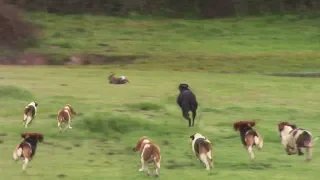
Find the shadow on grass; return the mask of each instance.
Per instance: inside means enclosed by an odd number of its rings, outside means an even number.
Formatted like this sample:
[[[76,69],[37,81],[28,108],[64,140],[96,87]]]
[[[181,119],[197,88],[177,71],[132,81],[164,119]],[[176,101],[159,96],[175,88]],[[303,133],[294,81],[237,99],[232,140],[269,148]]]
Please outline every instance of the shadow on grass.
[[[289,77],[293,77],[308,78],[320,78],[320,73],[269,73],[271,74],[266,74],[264,75],[274,76]]]

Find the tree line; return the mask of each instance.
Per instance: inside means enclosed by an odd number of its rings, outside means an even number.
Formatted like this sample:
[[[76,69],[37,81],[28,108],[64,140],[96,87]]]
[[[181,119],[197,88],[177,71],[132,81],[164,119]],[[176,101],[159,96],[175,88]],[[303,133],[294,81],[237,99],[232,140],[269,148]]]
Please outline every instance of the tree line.
[[[125,16],[131,13],[147,14],[174,17],[192,17],[209,18],[226,17],[244,15],[259,15],[269,13],[285,14],[289,12],[294,13],[303,11],[318,10],[320,9],[320,0],[2,0],[8,3],[14,4],[21,8],[29,10],[44,10],[50,13],[61,13],[65,14],[86,13],[95,13],[120,16]]]

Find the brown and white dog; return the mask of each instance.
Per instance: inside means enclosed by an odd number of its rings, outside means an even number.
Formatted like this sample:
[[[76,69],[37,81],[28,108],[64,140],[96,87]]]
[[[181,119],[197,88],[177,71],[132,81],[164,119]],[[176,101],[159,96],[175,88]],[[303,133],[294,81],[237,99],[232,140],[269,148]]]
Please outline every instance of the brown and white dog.
[[[192,141],[192,148],[193,152],[199,160],[201,162],[205,164],[206,168],[206,170],[209,170],[214,167],[212,155],[212,145],[210,141],[204,136],[199,133],[196,133],[192,135],[191,134],[190,138]]]
[[[139,151],[141,159],[140,157],[142,167],[138,170],[141,172],[143,171],[147,173],[148,177],[150,174],[150,170],[149,172],[148,165],[149,163],[153,163],[154,165],[154,174],[155,176],[159,176],[160,163],[161,159],[160,149],[158,145],[151,141],[148,137],[144,136],[142,136],[136,144],[136,146],[137,147],[133,148],[133,152]]]
[[[262,136],[255,130],[251,128],[256,125],[255,121],[238,121],[233,124],[233,126],[235,131],[239,131],[242,143],[249,153],[250,155],[251,160],[253,160],[255,157],[253,151],[253,146],[257,146],[259,150],[261,150],[263,146],[263,140]]]
[[[16,146],[16,147],[13,152],[13,159],[17,161],[19,158],[23,158],[23,170],[25,170],[29,162],[30,161],[31,161],[35,154],[36,153],[37,145],[38,142],[42,142],[44,139],[43,135],[40,133],[24,133],[20,136],[25,139],[24,140]]]
[[[316,139],[312,141],[312,134],[308,131],[304,129],[300,128],[297,128],[296,125],[288,123],[289,122],[280,122],[278,125],[278,129],[280,134],[281,142],[281,143],[284,147],[288,155],[298,154],[299,156],[304,155],[304,154],[301,149],[306,148],[307,155],[307,159],[305,160],[310,161],[312,158],[312,147],[315,142],[317,138]]]
[[[115,73],[111,72],[109,76],[108,75],[109,84],[124,84],[129,83],[129,81],[125,76],[115,77]]]
[[[62,128],[62,124],[64,121],[67,125],[66,129],[67,128],[72,129],[71,124],[72,115],[76,115],[76,113],[73,108],[72,108],[70,104],[66,104],[65,107],[60,110],[59,110],[57,118],[58,122],[59,133],[60,132],[61,132]]]
[[[31,123],[35,116],[37,112],[37,108],[38,104],[37,102],[30,102],[26,107],[25,105],[24,113],[23,124],[25,127],[26,129],[30,123]]]

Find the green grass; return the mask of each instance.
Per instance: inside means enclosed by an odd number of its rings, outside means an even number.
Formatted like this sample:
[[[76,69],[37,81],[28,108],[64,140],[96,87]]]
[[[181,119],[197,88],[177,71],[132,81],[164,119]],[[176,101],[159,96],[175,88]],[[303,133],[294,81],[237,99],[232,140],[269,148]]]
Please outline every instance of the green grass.
[[[0,150],[1,154],[0,171],[2,179],[19,179],[23,178],[21,161],[15,162],[11,159],[14,146],[21,141],[19,134],[26,131],[44,132],[45,142],[38,145],[37,153],[27,170],[27,179],[37,180],[66,179],[126,179],[131,180],[152,179],[139,171],[139,155],[131,151],[140,136],[147,135],[160,145],[162,156],[160,179],[182,179],[186,180],[203,179],[258,179],[265,180],[269,179],[280,180],[316,179],[319,175],[319,150],[316,144],[314,151],[314,160],[306,164],[305,157],[287,156],[280,144],[276,126],[279,121],[288,120],[313,132],[313,136],[319,136],[319,107],[320,98],[318,91],[320,87],[319,79],[277,77],[245,74],[239,75],[198,72],[148,71],[113,69],[113,70],[130,78],[131,83],[121,86],[110,85],[107,81],[108,72],[105,68],[91,67],[84,68],[60,67],[0,67],[0,92],[2,92],[0,104]],[[256,129],[262,134],[265,140],[265,145],[262,152],[255,150],[256,160],[250,162],[248,153],[242,147],[238,133],[233,131],[232,122],[245,119],[259,119]],[[200,101],[199,117],[194,128],[187,128],[187,123],[181,116],[180,110],[175,103],[178,82],[188,82]],[[213,142],[214,149],[215,168],[209,174],[193,155],[188,137],[195,132],[200,132],[205,135]],[[59,134],[56,119],[57,111],[67,103],[70,103],[78,114],[73,120],[72,125],[73,129]],[[24,106],[34,100],[39,103],[38,114],[32,125],[27,130],[22,127],[22,115]],[[31,95],[31,99],[20,95]],[[13,91],[8,94],[8,89]]]
[[[319,151],[316,144],[313,162],[305,163],[305,157],[287,156],[280,144],[277,129],[277,122],[288,120],[311,131],[314,136],[319,136],[318,122],[320,117],[318,108],[320,100],[319,91],[319,79],[287,77],[264,76],[258,73],[319,72],[320,62],[319,19],[300,19],[294,16],[249,18],[243,19],[205,20],[157,19],[136,17],[124,18],[83,15],[70,15],[62,16],[39,13],[32,13],[29,17],[43,28],[43,40],[37,48],[30,49],[25,53],[35,53],[50,54],[56,65],[76,54],[90,54],[122,59],[124,63],[116,63],[103,66],[50,66],[34,67],[4,66],[0,67],[0,150],[1,154],[0,171],[2,179],[21,179],[25,175],[21,173],[22,163],[12,161],[12,152],[15,145],[21,141],[19,134],[26,131],[37,131],[45,134],[45,142],[39,145],[35,158],[27,169],[27,178],[32,180],[71,179],[126,179],[131,180],[152,179],[137,171],[140,167],[139,155],[131,151],[139,137],[147,135],[160,145],[162,156],[160,179],[172,180],[217,179],[233,180],[264,179],[282,180],[315,179],[319,176]],[[238,133],[233,130],[232,122],[244,119],[259,119],[256,128],[264,137],[265,145],[262,152],[255,150],[256,160],[250,162],[248,153],[242,147]],[[196,127],[188,128],[175,101],[178,93],[177,87],[180,82],[187,82],[196,94],[200,105]],[[188,137],[195,132],[201,132],[213,142],[215,167],[209,174],[193,155]],[[73,129],[59,134],[56,119],[57,111],[67,103],[71,104],[77,113],[72,122]],[[37,101],[39,105],[37,116],[28,130],[22,127],[23,108],[31,101]],[[110,85],[106,79],[110,72],[126,76],[131,80],[129,84],[117,86]],[[128,61],[129,56],[139,56],[134,61]]]
[[[319,71],[320,63],[320,55],[319,50],[320,44],[319,19],[304,19],[298,16],[280,16],[254,17],[242,19],[236,18],[208,20],[190,20],[137,17],[122,18],[102,16],[82,15],[66,15],[62,16],[42,13],[33,13],[28,17],[44,30],[42,35],[43,40],[39,47],[30,49],[26,52],[32,53],[34,52],[48,54],[52,56],[53,61],[63,62],[73,55],[88,54],[107,56],[120,56],[137,57],[137,59],[122,62],[120,67],[130,69],[150,69],[159,70],[163,69],[183,71],[203,71],[229,73],[251,73],[282,72],[284,69],[289,72],[296,72]]]

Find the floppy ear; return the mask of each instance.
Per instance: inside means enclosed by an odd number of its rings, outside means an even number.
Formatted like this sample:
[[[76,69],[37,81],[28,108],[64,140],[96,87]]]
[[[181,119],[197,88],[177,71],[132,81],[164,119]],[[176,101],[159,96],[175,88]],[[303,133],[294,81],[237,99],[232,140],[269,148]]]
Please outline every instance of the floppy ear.
[[[28,137],[29,133],[23,133],[22,132],[21,137],[25,139],[26,138]]]
[[[248,126],[251,127],[255,126],[256,122],[254,121],[247,121]]]
[[[37,139],[39,142],[43,142],[44,138],[42,134],[38,133],[37,135]]]
[[[280,122],[278,125],[278,129],[280,133],[283,129],[285,127],[283,126],[287,126],[285,125],[289,126],[289,123],[287,122]]]
[[[233,130],[238,131],[241,126],[242,126],[242,122],[238,122],[240,121],[236,122],[233,124],[233,127],[235,129]]]
[[[193,140],[195,139],[195,135],[194,134],[189,137],[192,141]]]
[[[147,138],[146,136],[142,136],[136,144],[136,145],[137,146],[132,149],[134,153],[135,152],[138,151],[141,147],[142,143],[144,139],[148,139]]]
[[[289,124],[289,125],[292,129],[296,129],[298,127],[294,124]]]

